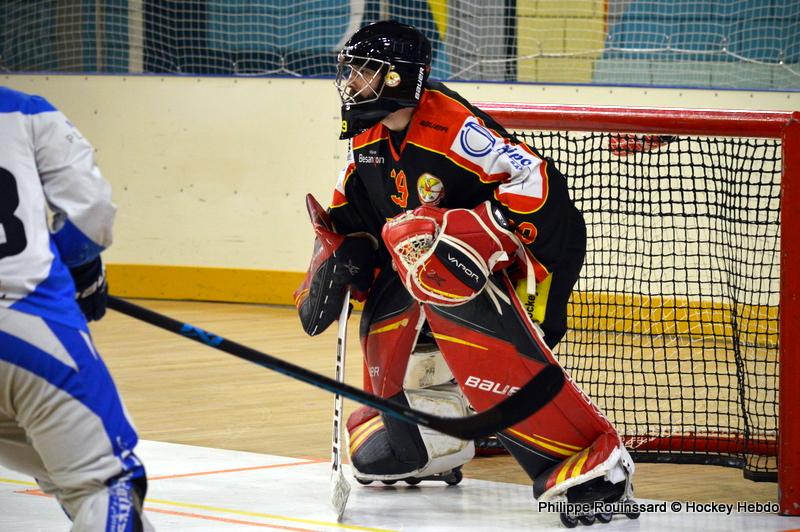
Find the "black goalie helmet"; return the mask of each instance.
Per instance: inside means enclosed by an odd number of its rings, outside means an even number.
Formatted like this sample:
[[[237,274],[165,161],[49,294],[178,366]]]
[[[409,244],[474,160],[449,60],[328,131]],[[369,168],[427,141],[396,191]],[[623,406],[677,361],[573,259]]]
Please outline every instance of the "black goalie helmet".
[[[431,42],[414,27],[390,20],[376,22],[362,28],[352,35],[340,53],[335,83],[342,102],[342,114],[341,139],[350,138],[376,124],[392,112],[407,107],[416,107],[422,95],[424,83],[430,71],[431,55]]]

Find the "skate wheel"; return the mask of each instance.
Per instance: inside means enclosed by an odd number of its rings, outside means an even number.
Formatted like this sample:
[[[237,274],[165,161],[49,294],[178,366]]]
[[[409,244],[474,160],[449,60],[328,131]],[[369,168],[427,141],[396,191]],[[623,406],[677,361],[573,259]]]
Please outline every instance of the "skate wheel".
[[[578,519],[581,523],[588,526],[594,524],[595,520],[595,516],[593,515],[586,515],[584,516],[580,516]]]
[[[412,477],[412,478],[405,479],[405,482],[410,485],[418,485],[421,481],[421,479]]]
[[[612,520],[613,516],[612,514],[608,513],[600,513],[596,515],[596,518],[599,522],[604,523],[608,523]]]
[[[382,480],[381,482],[386,485],[393,485],[398,481],[396,480]]]
[[[452,472],[453,473],[444,480],[449,485],[456,485],[460,483],[463,479],[463,472],[459,469],[457,469]]]
[[[632,512],[624,514],[628,517],[628,518],[634,520],[639,518],[640,516],[640,512]]]
[[[361,478],[356,477],[356,481],[361,484],[364,485],[368,485],[372,483],[372,480],[361,479]]]
[[[560,519],[563,525],[568,528],[575,528],[578,523],[578,518],[563,513],[560,514]]]

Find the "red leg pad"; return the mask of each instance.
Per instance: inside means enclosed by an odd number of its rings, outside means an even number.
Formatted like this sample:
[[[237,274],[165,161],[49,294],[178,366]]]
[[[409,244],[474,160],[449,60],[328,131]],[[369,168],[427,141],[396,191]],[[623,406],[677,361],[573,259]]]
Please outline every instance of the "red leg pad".
[[[444,357],[470,403],[479,412],[487,409],[507,397],[530,380],[547,364],[559,364],[529,320],[506,276],[494,277],[502,280],[501,290],[509,298],[510,304],[500,302],[502,314],[497,311],[494,305],[485,295],[459,307],[445,309],[425,305],[426,317]],[[531,477],[589,446],[603,433],[617,434],[609,421],[570,378],[563,388],[552,402],[530,417],[504,431],[503,435],[530,452],[532,459],[522,464]]]
[[[420,324],[420,305],[412,304],[402,312],[383,320],[370,323],[365,335],[361,337],[362,349],[365,355],[366,375],[370,381],[369,387],[364,386],[375,394],[385,398],[392,397],[401,391],[409,357],[417,339]]]

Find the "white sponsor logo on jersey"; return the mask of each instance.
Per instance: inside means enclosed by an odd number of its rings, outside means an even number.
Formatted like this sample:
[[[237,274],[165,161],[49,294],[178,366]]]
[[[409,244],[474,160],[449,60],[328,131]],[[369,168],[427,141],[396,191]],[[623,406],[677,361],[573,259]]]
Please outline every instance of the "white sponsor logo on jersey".
[[[506,144],[500,147],[495,150],[499,155],[506,154],[512,166],[519,170],[525,167],[530,166],[534,163],[523,151],[516,146]]]
[[[512,144],[508,140],[479,123],[476,117],[468,116],[462,125],[459,132],[449,148],[453,154],[479,167],[489,176],[508,174],[509,178],[502,181],[498,189],[499,194],[511,194],[532,198],[542,198],[544,193],[544,185],[542,173],[536,169],[542,164],[542,160],[518,145]]]
[[[472,157],[482,157],[486,155],[491,151],[495,144],[496,140],[492,133],[475,121],[468,119],[461,131],[459,136],[459,140],[462,150]]]
[[[504,165],[518,171],[532,168],[540,161],[517,145],[509,144],[507,140],[480,124],[475,117],[470,116],[465,121],[456,140],[452,144],[451,148],[454,152],[479,165],[488,173],[492,173],[493,169]]]
[[[358,156],[358,163],[375,164],[383,164],[385,160],[384,156],[366,155],[359,153]]]

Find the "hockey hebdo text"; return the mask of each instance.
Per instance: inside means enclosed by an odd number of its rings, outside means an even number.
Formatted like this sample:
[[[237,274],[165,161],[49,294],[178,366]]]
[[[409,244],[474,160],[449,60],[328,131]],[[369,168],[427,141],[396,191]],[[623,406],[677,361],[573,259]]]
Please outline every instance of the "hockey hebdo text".
[[[642,502],[629,501],[612,503],[600,501],[583,503],[553,502],[538,502],[538,511],[564,513],[575,515],[606,513],[611,514],[644,513],[712,513],[729,515],[734,512],[751,513],[778,513],[780,509],[778,502],[754,502],[740,501],[732,503],[680,501]]]

